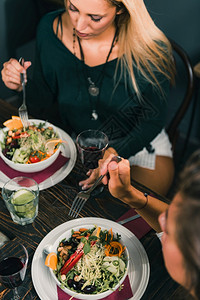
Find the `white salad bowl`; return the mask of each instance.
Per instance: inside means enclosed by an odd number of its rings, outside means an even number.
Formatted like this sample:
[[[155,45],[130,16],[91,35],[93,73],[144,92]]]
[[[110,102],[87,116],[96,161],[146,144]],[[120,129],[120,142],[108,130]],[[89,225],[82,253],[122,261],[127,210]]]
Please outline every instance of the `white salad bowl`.
[[[16,163],[12,161],[5,157],[5,156],[2,152],[2,147],[1,143],[5,142],[4,141],[4,133],[9,130],[9,129],[5,127],[5,128],[0,131],[0,156],[5,163],[10,167],[13,169],[21,172],[30,173],[38,172],[43,170],[50,166],[57,158],[60,152],[61,148],[61,145],[55,153],[45,160],[36,163],[30,164],[26,164]],[[34,119],[30,119],[29,122],[30,125],[34,125],[32,124],[38,125],[41,123],[46,123],[45,126],[46,127],[52,127],[55,133],[57,133],[58,137],[58,138],[62,139],[62,138],[58,131],[58,128],[53,125],[50,123],[42,120]]]
[[[126,269],[124,275],[119,282],[114,288],[98,294],[87,294],[74,292],[73,290],[69,289],[66,287],[61,287],[61,283],[57,278],[53,270],[49,268],[51,274],[57,285],[65,292],[69,295],[75,297],[73,298],[81,299],[92,300],[101,299],[106,297],[110,295],[120,287],[128,274],[129,262],[129,256],[127,248],[125,250],[125,254],[127,258],[127,262]],[[52,246],[48,244],[48,249],[49,251],[57,253],[57,249],[59,245],[60,242],[64,239],[68,240],[70,237],[73,229],[69,229],[71,230],[68,230],[64,233],[56,240]],[[89,229],[93,228],[96,225],[85,225],[84,223],[84,228]],[[81,225],[73,228],[74,231],[78,231],[81,227]],[[100,226],[102,231],[103,230],[110,230],[110,228],[106,228],[105,226]],[[124,245],[123,241],[123,237],[121,237],[120,242],[123,246]]]

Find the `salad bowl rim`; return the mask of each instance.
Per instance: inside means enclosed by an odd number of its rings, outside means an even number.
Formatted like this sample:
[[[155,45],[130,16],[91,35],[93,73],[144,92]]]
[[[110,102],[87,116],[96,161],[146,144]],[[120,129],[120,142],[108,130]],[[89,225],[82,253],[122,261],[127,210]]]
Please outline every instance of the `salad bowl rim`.
[[[12,168],[13,165],[13,169],[15,169],[14,166],[26,166],[26,169],[30,169],[33,168],[33,165],[35,169],[37,166],[41,166],[41,164],[45,165],[45,161],[48,164],[47,161],[49,162],[49,159],[52,160],[52,158],[55,158],[52,163],[53,163],[58,156],[61,150],[61,145],[59,145],[58,150],[45,160],[37,162],[33,164],[23,164],[16,162],[12,162],[14,161],[10,160],[3,154],[2,149],[2,145],[5,132],[9,131],[9,128],[7,127],[3,127],[5,128],[1,128],[0,133],[0,156],[4,161],[4,162]],[[37,119],[29,119],[29,122],[31,122],[31,125],[34,125],[34,122],[36,126],[40,124],[41,123],[46,123],[44,127],[49,126],[53,127],[54,132],[56,132],[57,133],[59,138],[61,138],[59,131],[57,126],[54,125],[48,121]],[[25,170],[21,172],[27,172]],[[51,165],[52,164],[48,165],[47,165],[47,167]]]

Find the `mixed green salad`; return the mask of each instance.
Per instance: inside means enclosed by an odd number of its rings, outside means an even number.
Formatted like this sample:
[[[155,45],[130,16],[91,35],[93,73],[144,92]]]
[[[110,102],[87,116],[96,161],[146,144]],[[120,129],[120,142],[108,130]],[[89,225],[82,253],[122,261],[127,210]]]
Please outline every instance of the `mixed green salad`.
[[[61,289],[66,287],[77,293],[90,294],[98,294],[109,290],[113,290],[123,277],[127,269],[127,258],[124,246],[120,242],[120,238],[119,234],[113,235],[112,230],[103,230],[99,227],[94,226],[93,229],[81,228],[77,231],[72,230],[71,237],[67,240],[65,239],[60,242],[57,249],[57,268],[53,271],[61,284]]]
[[[42,161],[42,160],[46,159],[50,156],[45,146],[46,142],[50,139],[58,138],[58,134],[53,130],[53,127],[46,125],[46,122],[42,123],[39,123],[39,125],[33,124],[28,127],[24,132],[24,128],[4,131],[4,139],[1,143],[2,151],[3,155],[10,160],[16,163],[24,164],[28,163],[30,164]]]

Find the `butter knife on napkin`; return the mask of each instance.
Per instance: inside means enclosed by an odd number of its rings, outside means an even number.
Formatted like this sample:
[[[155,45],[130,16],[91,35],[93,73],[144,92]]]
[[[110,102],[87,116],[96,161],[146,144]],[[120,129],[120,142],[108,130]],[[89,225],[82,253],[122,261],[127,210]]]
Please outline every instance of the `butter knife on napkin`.
[[[137,215],[134,215],[123,220],[118,221],[116,222],[122,225],[126,223],[136,219],[142,216],[138,215],[140,214],[135,214]]]

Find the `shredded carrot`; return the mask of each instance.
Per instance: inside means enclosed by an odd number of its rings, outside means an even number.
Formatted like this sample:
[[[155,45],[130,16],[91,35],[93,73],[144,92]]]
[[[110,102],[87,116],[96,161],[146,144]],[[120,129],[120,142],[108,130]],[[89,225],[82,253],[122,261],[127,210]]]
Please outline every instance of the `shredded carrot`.
[[[105,240],[106,242],[108,239],[109,233],[111,236],[110,241],[114,240],[113,239],[113,235],[112,228],[111,228],[106,235]]]
[[[105,245],[106,250],[105,248],[105,255],[108,256],[109,256],[109,255],[110,251],[109,253],[110,247],[106,246]]]
[[[112,228],[107,232],[110,233],[111,237],[111,242],[113,239],[113,233]]]
[[[105,255],[108,256],[118,256],[120,257],[123,253],[126,248],[121,245],[122,244],[116,241],[111,241],[109,245],[105,245]]]

